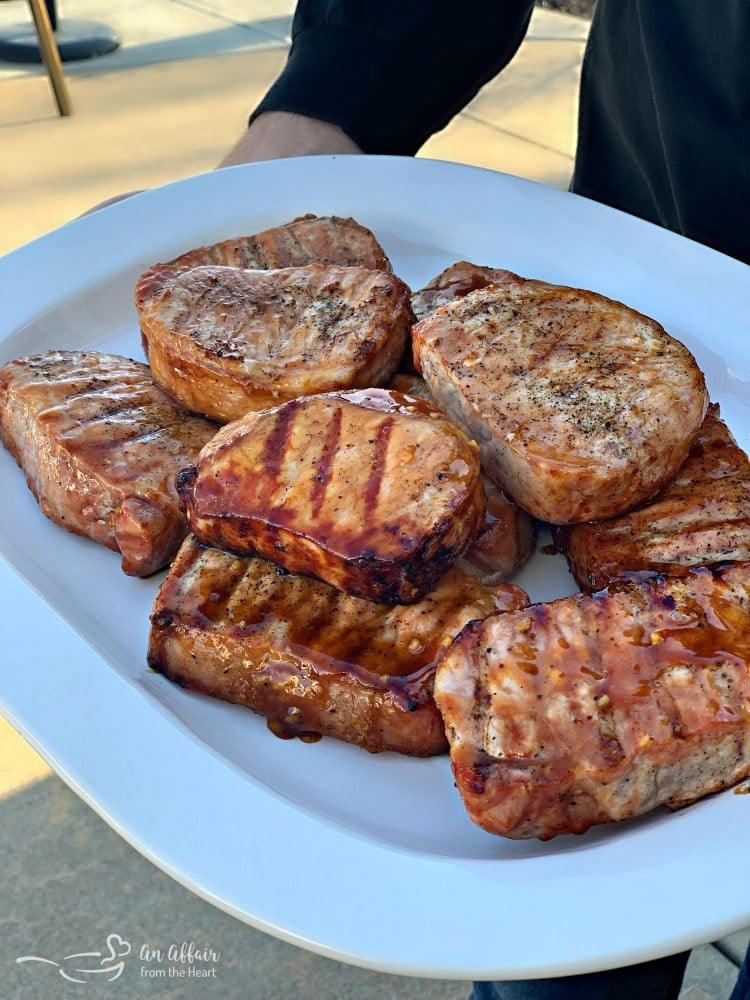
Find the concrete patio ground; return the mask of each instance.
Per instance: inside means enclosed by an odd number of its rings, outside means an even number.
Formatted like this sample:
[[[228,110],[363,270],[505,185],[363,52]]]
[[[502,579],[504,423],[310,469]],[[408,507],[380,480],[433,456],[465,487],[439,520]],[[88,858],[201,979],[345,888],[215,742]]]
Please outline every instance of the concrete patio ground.
[[[17,1000],[78,997],[172,998],[182,1000],[214,995],[223,998],[340,1000],[458,1000],[469,995],[466,982],[411,979],[366,971],[310,954],[253,930],[194,896],[137,854],[67,788],[38,755],[6,722],[0,723],[0,996]],[[106,5],[97,0],[59,0],[60,36],[73,19],[103,21],[120,38],[120,47],[108,56],[65,65],[75,109],[71,118],[58,119],[46,76],[40,67],[0,62],[0,133],[3,149],[0,194],[0,255],[72,219],[105,198],[212,169],[243,130],[246,116],[284,62],[289,39],[291,4],[282,0],[134,0]],[[537,8],[529,36],[507,71],[483,90],[446,130],[430,140],[420,155],[491,167],[565,189],[572,170],[577,89],[588,24],[585,20]],[[56,958],[103,943],[113,929],[129,941],[196,942],[221,953],[215,982],[140,979],[135,967],[115,982],[81,986],[64,981],[53,969],[16,963],[16,957],[32,954]],[[681,1000],[726,1000],[750,935],[746,930],[693,951]],[[0,35],[28,17],[25,3],[0,3]]]

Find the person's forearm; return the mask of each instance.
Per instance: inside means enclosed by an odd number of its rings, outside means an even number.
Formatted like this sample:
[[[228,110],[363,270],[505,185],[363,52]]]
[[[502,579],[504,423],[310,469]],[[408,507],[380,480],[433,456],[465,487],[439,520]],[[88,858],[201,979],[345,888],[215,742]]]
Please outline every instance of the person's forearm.
[[[307,155],[345,153],[361,153],[361,149],[337,126],[292,113],[280,112],[270,112],[261,115],[255,119],[248,130],[219,165],[223,167],[264,160]]]
[[[469,102],[479,89],[508,63],[524,37],[534,0],[467,0],[458,6],[454,0],[314,0],[299,0],[294,18],[292,47],[284,70],[251,117],[251,122],[270,112],[290,112],[336,126],[364,152],[411,155]]]

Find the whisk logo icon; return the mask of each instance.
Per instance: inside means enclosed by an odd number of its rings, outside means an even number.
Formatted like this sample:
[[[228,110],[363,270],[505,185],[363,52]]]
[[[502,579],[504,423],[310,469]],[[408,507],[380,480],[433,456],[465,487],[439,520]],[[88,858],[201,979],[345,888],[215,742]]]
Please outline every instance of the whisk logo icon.
[[[131,952],[131,945],[118,934],[110,933],[106,939],[106,947],[101,951],[84,952],[67,955],[58,961],[39,956],[29,955],[16,958],[16,963],[39,963],[55,967],[60,976],[70,982],[83,983],[98,981],[113,981],[121,977],[125,964],[125,959]]]

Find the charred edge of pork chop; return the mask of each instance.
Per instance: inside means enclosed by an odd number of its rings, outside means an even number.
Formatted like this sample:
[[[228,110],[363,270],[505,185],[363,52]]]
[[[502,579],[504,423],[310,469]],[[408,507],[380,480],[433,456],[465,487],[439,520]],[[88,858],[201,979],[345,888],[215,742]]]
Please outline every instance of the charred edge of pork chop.
[[[413,320],[408,287],[393,274],[367,268],[313,265],[265,271],[203,265],[186,271],[161,264],[140,276],[135,293],[143,346],[156,381],[189,409],[225,422],[298,396],[350,388],[362,388],[385,383],[400,362]]]
[[[192,531],[202,542],[240,554],[260,554],[292,572],[311,575],[354,595],[385,603],[411,603],[426,594],[466,548],[484,521],[485,501],[476,446],[431,404],[383,388],[304,397],[227,425],[200,454],[196,465],[182,471],[177,483]]]
[[[506,617],[492,616],[467,626],[441,660],[435,680],[435,698],[445,720],[456,782],[470,818],[487,831],[513,838],[550,838],[563,833],[581,833],[595,825],[639,816],[661,805],[677,807],[735,784],[750,773],[750,564],[738,564],[718,570],[694,569],[683,579],[663,579],[537,605]]]
[[[217,264],[249,269],[272,269],[305,265],[313,263],[357,266],[392,272],[391,263],[371,230],[352,219],[334,216],[324,217],[309,214],[295,219],[288,223],[251,235],[237,237],[214,244],[194,248],[169,262],[175,267],[186,269],[207,264]]]
[[[149,576],[169,562],[187,533],[187,521],[181,510],[173,476],[193,459],[218,429],[216,425],[187,412],[152,382],[147,366],[127,358],[95,352],[49,351],[44,354],[18,359],[0,369],[0,438],[24,473],[28,485],[45,516],[72,533],[86,537],[122,555],[122,569],[128,575]]]
[[[690,567],[750,560],[750,462],[721,418],[719,404],[711,404],[686,460],[674,479],[654,500],[623,516],[604,521],[559,528],[555,531],[555,545],[566,557],[573,576],[583,590],[596,590],[622,579],[638,580],[661,574],[685,575]]]
[[[263,558],[241,557],[203,546],[189,535],[161,587],[152,610],[148,665],[182,686],[251,709],[267,718],[270,730],[281,737],[301,736],[306,739],[326,735],[374,752],[392,751],[412,756],[429,756],[447,751],[443,722],[431,696],[435,665],[446,646],[468,619],[500,609],[515,609],[528,603],[527,594],[510,584],[489,589],[453,570],[418,605],[387,607],[344,594],[322,582],[286,573]]]
[[[657,322],[619,302],[593,292],[527,279],[483,287],[445,304],[411,329],[415,363],[426,379],[438,405],[479,443],[484,468],[498,486],[535,517],[554,525],[613,517],[645,501],[668,483],[682,463],[706,412],[708,401],[704,379],[692,354]]]

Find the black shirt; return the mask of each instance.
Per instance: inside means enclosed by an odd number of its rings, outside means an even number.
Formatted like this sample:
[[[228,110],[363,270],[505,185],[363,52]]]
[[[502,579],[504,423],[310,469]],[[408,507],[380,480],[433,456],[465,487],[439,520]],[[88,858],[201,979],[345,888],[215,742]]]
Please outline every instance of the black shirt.
[[[750,263],[750,0],[598,0],[583,63],[576,162],[572,190],[662,225]],[[533,0],[335,0],[300,0],[293,21],[293,42],[285,68],[253,115],[269,110],[293,111],[339,125],[365,152],[411,155],[470,101],[480,88],[509,62],[524,37],[533,7]]]

